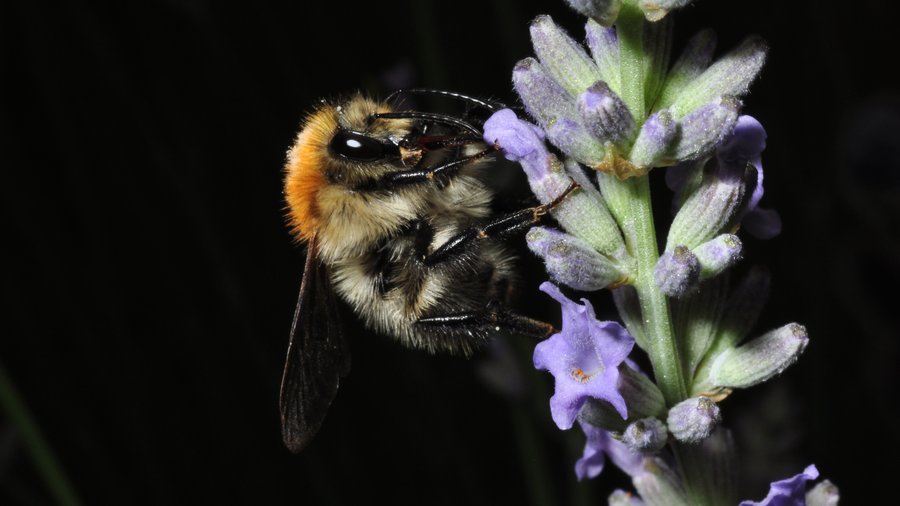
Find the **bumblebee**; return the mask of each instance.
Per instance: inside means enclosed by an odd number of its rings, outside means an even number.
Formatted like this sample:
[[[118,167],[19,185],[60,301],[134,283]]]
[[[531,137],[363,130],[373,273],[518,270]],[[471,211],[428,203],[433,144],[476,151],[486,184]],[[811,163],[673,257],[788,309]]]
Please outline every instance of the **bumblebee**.
[[[490,217],[491,192],[476,174],[488,163],[496,148],[485,144],[472,110],[495,111],[502,105],[455,93],[432,90],[404,90],[380,103],[360,95],[338,102],[324,102],[308,116],[286,158],[284,186],[290,225],[296,237],[306,244],[307,254],[282,380],[280,399],[283,441],[292,452],[302,451],[319,429],[342,379],[349,372],[350,356],[341,328],[335,296],[339,296],[370,329],[395,338],[406,346],[427,351],[471,355],[490,335],[502,332],[546,338],[553,326],[511,312],[505,305],[514,279],[513,258],[498,239],[533,225],[558,204],[573,187],[552,202],[498,217]],[[464,117],[395,109],[390,104],[399,93],[438,95],[467,104]]]

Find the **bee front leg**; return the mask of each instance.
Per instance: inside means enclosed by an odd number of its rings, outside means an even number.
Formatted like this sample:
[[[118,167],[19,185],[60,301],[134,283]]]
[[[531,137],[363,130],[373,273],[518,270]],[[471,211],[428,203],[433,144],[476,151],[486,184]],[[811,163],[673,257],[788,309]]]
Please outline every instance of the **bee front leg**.
[[[435,166],[422,168],[418,167],[408,170],[392,172],[385,174],[375,182],[375,187],[389,188],[401,185],[414,184],[429,182],[440,176],[447,177],[454,175],[458,172],[460,168],[468,164],[483,158],[493,152],[496,149],[492,147],[474,154],[460,158]]]

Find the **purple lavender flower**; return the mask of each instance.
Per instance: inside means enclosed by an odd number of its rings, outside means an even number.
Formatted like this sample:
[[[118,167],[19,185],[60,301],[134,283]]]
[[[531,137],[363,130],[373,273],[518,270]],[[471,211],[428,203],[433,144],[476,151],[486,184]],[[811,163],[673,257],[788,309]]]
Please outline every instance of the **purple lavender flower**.
[[[628,416],[624,398],[618,388],[619,371],[618,367],[626,358],[634,346],[634,339],[621,324],[610,321],[601,322],[596,319],[592,306],[587,300],[583,299],[584,305],[579,305],[565,297],[557,287],[549,282],[544,282],[539,288],[555,299],[562,307],[563,320],[562,331],[539,343],[534,351],[534,364],[537,369],[549,371],[555,377],[555,392],[550,401],[552,418],[559,428],[565,430],[571,428],[584,403],[590,398],[605,400],[613,406],[624,420]]]
[[[738,118],[733,133],[717,148],[715,157],[719,173],[725,177],[739,178],[748,162],[757,170],[757,182],[752,195],[748,200],[743,213],[742,223],[747,232],[758,238],[769,239],[778,235],[781,230],[781,218],[775,210],[760,208],[758,204],[764,193],[763,181],[764,177],[761,161],[761,153],[765,148],[766,132],[762,125],[753,116],[743,115]],[[691,179],[696,173],[696,167],[691,161],[667,169],[666,178],[667,186],[677,194],[676,200],[683,201]]]
[[[610,433],[586,422],[578,421],[587,438],[582,457],[575,462],[575,472],[579,481],[596,477],[601,473],[605,466],[606,456],[618,467],[631,476],[638,474],[642,471],[643,457],[630,451],[625,444],[611,437]]]
[[[489,144],[499,146],[507,160],[519,162],[530,178],[538,178],[546,172],[550,164],[548,151],[544,143],[545,134],[541,128],[529,122],[519,119],[512,109],[504,109],[495,113],[485,122],[483,138]]]
[[[801,473],[790,478],[774,482],[770,485],[770,489],[766,498],[759,502],[746,500],[741,502],[739,506],[806,506],[806,482],[817,478],[819,473],[815,465],[810,465]]]

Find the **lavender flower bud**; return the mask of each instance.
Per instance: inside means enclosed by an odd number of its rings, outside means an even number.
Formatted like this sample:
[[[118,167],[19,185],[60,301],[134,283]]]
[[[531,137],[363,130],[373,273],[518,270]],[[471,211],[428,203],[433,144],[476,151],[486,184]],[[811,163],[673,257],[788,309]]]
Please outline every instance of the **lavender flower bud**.
[[[667,15],[669,11],[685,6],[693,0],[640,0],[638,4],[648,21],[655,22],[660,20]]]
[[[687,495],[684,485],[676,472],[669,467],[660,457],[645,458],[643,465],[643,471],[633,477],[633,484],[644,501],[649,506],[688,506],[692,504]]]
[[[806,502],[806,506],[837,506],[840,498],[839,489],[833,483],[826,479],[819,483],[808,492],[805,497]]]
[[[679,57],[673,65],[667,76],[657,103],[658,108],[668,107],[686,86],[703,72],[709,65],[712,59],[716,44],[716,35],[710,28],[699,32],[690,39]]]
[[[548,73],[544,67],[534,58],[527,58],[517,63],[513,70],[513,87],[521,99],[528,113],[539,122],[542,126],[546,127],[561,118],[577,118],[577,111],[571,97]]]
[[[677,246],[671,251],[667,251],[661,255],[654,269],[654,278],[657,285],[662,292],[671,297],[681,298],[694,289],[699,281],[701,269],[701,265],[697,257],[687,248],[683,246]]]
[[[721,420],[721,415],[718,405],[712,400],[703,396],[690,398],[677,404],[669,410],[667,422],[670,433],[678,440],[684,443],[695,444],[707,439]]]
[[[731,96],[740,97],[746,93],[751,83],[758,74],[764,63],[768,49],[766,44],[760,37],[749,37],[741,45],[718,60],[688,84],[684,88],[673,101],[671,108],[676,119],[680,119],[696,109],[720,96]]]
[[[628,425],[623,434],[622,442],[634,453],[645,455],[653,455],[659,452],[666,444],[668,435],[666,427],[661,421],[653,417],[638,420]]]
[[[621,232],[615,220],[609,212],[600,194],[585,177],[581,168],[575,161],[567,160],[565,164],[554,164],[554,176],[566,177],[567,185],[573,180],[580,184],[581,188],[572,193],[551,213],[567,232],[583,240],[600,253],[618,261],[626,261],[628,255]],[[536,188],[533,182],[531,188],[542,202],[548,202]],[[553,195],[559,195],[559,191]]]
[[[646,506],[643,500],[629,492],[617,488],[608,498],[608,506]]]
[[[565,154],[588,166],[597,166],[604,160],[605,152],[603,144],[591,137],[585,126],[578,122],[566,118],[562,118],[550,124],[546,131],[548,139]]]
[[[610,26],[615,22],[621,7],[621,0],[566,0],[566,3],[572,8],[583,15],[592,19],[596,20],[596,22],[604,26]]]
[[[717,356],[712,364],[709,374],[709,382],[716,387],[745,388],[761,383],[779,374],[796,361],[808,345],[808,335],[804,326],[793,323],[771,331],[736,348],[728,349]]]
[[[580,45],[573,40],[545,14],[537,17],[531,24],[530,31],[533,45],[536,55],[550,76],[574,98],[594,83],[602,78],[596,66]]]
[[[577,104],[578,110],[582,119],[592,135],[598,139],[618,144],[629,141],[635,129],[635,121],[626,105],[609,87],[605,82],[599,80],[578,97]]]
[[[571,184],[571,180],[559,160],[549,152],[544,142],[544,131],[529,122],[519,119],[513,110],[503,109],[492,115],[484,124],[484,141],[500,148],[507,159],[519,162],[525,172],[532,190],[542,203],[550,202],[562,193]]]
[[[601,80],[607,83],[613,91],[620,90],[619,57],[619,49],[615,27],[605,28],[593,20],[589,20],[585,26],[586,36],[586,42],[601,75]]]
[[[665,402],[661,392],[652,380],[642,373],[637,371],[626,365],[620,365],[619,373],[618,389],[625,401],[628,411],[628,417],[625,421],[610,403],[593,399],[589,399],[585,404],[579,416],[581,420],[591,425],[611,431],[620,432],[625,430],[629,423],[639,419],[651,417],[662,417],[665,413]]]
[[[625,277],[612,260],[598,253],[589,245],[577,237],[550,228],[540,227],[533,227],[525,237],[530,250],[544,259],[549,274],[555,280],[580,291],[596,291],[615,283],[621,283]]]
[[[698,260],[701,267],[700,275],[700,279],[704,280],[717,275],[723,272],[728,268],[735,264],[741,257],[742,243],[738,236],[731,234],[722,234],[712,240],[702,244],[691,251]]]
[[[751,177],[755,179],[757,170],[748,164],[741,176],[735,178],[733,174],[708,171],[698,187],[684,202],[673,220],[667,239],[667,250],[675,245],[682,245],[692,249],[710,240],[731,227],[742,210],[746,188]]]
[[[632,148],[629,157],[632,163],[640,167],[651,167],[669,165],[673,163],[666,157],[677,131],[677,124],[667,109],[662,109],[649,117],[642,127]]]
[[[680,135],[675,143],[673,157],[679,161],[698,159],[708,154],[727,137],[731,134],[737,122],[740,107],[740,103],[736,98],[726,96],[716,100],[693,111],[679,122],[680,130]]]

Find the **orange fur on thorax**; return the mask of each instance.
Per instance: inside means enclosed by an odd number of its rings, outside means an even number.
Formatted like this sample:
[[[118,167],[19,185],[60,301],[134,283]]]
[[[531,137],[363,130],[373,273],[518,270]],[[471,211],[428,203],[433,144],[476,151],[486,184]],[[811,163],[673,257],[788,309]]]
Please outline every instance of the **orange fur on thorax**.
[[[315,111],[306,121],[304,127],[298,135],[296,141],[290,150],[285,168],[285,194],[289,208],[290,222],[295,233],[303,240],[309,240],[318,228],[321,214],[317,201],[317,194],[328,182],[322,168],[328,163],[328,145],[337,126],[333,107],[328,106]]]

